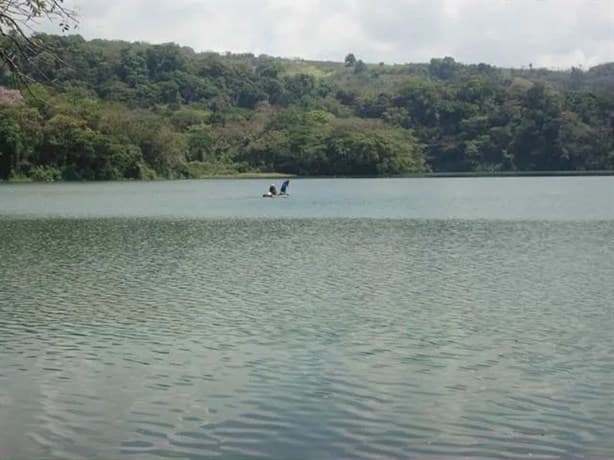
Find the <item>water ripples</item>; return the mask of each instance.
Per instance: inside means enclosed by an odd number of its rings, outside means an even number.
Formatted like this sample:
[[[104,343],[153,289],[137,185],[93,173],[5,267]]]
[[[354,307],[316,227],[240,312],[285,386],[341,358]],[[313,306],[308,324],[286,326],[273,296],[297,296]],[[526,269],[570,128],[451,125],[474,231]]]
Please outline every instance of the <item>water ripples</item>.
[[[614,453],[614,361],[613,326],[614,226],[612,222],[555,222],[429,221],[355,219],[174,221],[173,220],[0,220],[4,244],[0,249],[0,457],[23,458],[360,458],[455,457],[510,458],[611,457]]]

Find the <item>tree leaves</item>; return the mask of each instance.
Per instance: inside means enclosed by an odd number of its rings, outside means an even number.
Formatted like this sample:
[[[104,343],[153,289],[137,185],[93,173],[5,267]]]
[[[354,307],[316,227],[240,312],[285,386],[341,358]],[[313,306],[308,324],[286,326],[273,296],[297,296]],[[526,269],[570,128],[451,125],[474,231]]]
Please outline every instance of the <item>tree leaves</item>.
[[[41,18],[58,24],[61,31],[65,32],[76,26],[77,22],[75,12],[64,6],[64,0],[0,0],[0,61],[11,73],[17,85],[24,88],[31,81],[23,70],[21,61],[28,55],[44,49],[38,40],[30,37],[32,30],[32,24]]]

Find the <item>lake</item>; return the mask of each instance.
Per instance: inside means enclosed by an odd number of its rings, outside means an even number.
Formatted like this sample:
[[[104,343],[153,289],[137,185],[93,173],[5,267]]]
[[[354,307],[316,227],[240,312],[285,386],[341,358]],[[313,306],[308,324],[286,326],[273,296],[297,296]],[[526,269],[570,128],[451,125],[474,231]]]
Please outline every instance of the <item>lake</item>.
[[[288,199],[262,199],[271,180],[234,180],[0,185],[0,459],[138,459],[273,458],[330,459],[614,457],[614,177],[371,179],[295,179],[290,183]]]

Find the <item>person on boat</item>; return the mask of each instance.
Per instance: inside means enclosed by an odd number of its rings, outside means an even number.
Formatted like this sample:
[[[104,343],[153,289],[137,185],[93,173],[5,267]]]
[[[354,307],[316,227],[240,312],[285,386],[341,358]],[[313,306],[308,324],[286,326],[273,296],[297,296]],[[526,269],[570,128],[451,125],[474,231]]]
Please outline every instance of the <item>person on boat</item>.
[[[289,184],[290,180],[288,179],[284,181],[283,182],[280,189],[280,194],[282,195],[286,195],[287,193],[287,188]]]

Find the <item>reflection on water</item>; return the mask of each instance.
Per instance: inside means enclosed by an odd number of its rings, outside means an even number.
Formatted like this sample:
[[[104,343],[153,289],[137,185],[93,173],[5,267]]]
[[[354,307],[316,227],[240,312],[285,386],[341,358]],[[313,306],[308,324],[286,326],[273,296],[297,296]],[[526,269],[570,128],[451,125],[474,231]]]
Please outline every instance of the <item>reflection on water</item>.
[[[172,219],[0,220],[0,457],[19,458],[280,458],[406,458],[410,456],[527,457],[614,457],[614,342],[611,337],[614,326],[614,221],[543,222],[527,221],[367,219],[183,220]]]

